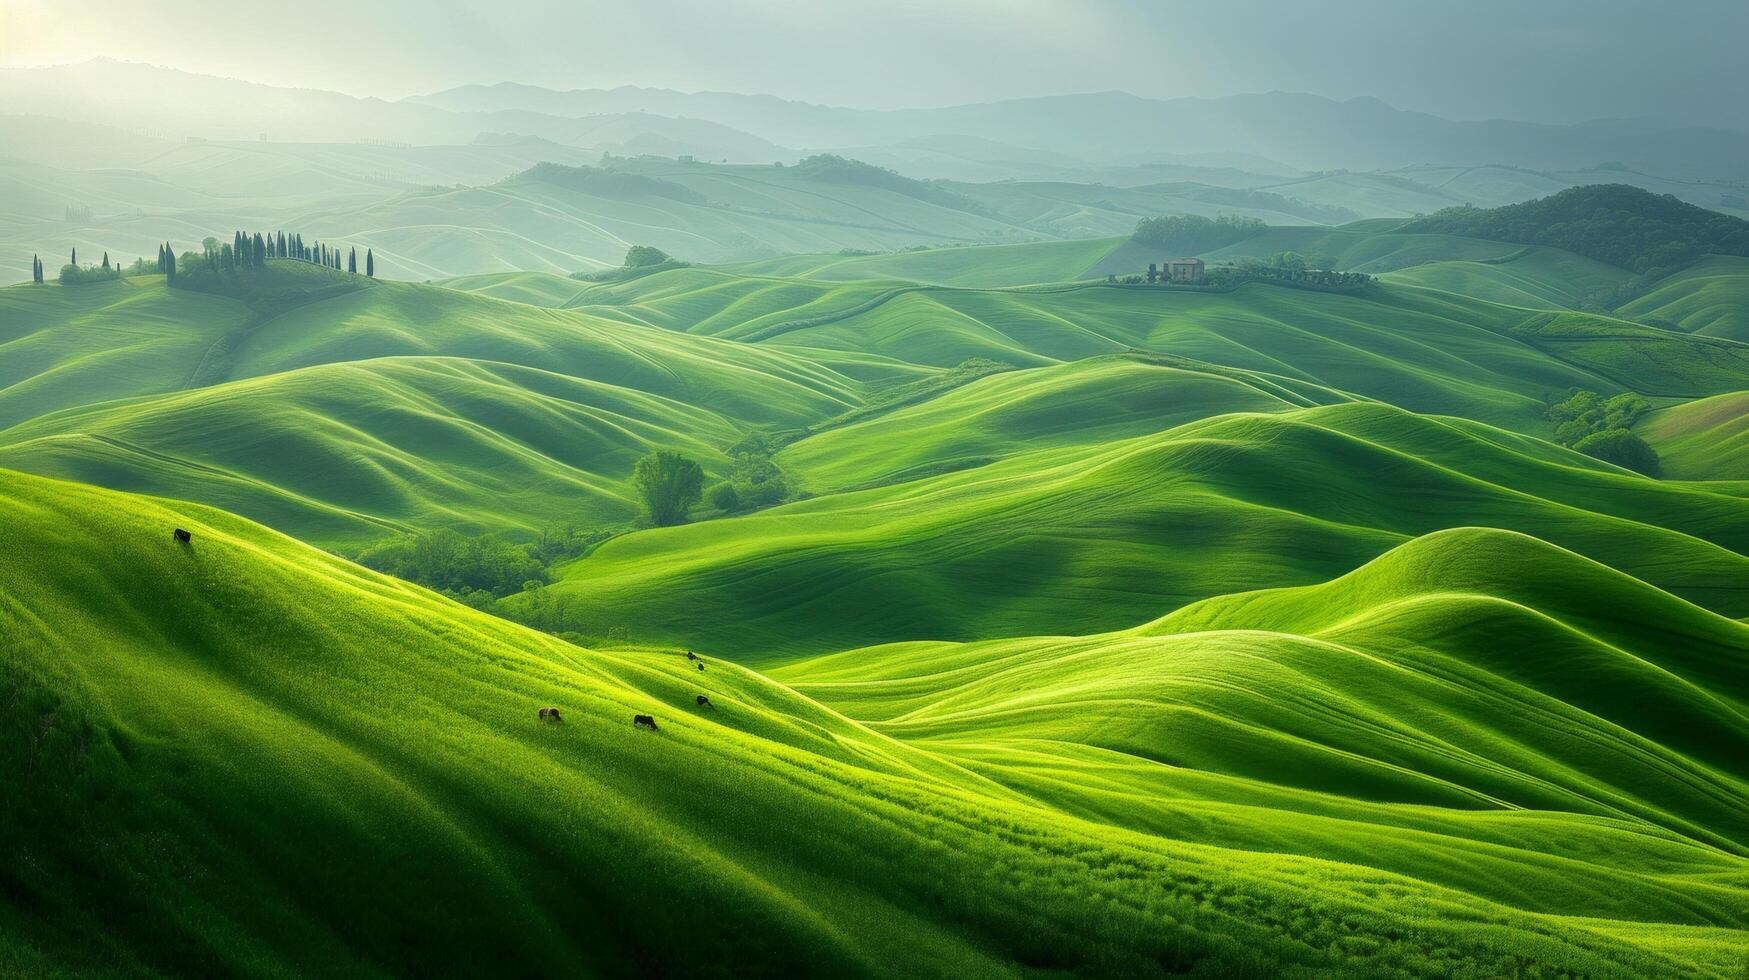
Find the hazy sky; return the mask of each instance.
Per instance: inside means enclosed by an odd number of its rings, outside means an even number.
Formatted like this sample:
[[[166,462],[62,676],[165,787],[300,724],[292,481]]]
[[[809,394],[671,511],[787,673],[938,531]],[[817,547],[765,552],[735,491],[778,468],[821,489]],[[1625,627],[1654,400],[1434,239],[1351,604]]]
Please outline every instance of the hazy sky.
[[[431,0],[295,0],[291,3],[182,0],[167,3],[0,0],[0,64],[9,67],[80,60],[100,55],[264,81],[394,97],[466,83],[512,80],[563,88],[631,85],[769,93],[816,102],[871,107],[930,106],[1019,96],[1119,89],[1157,98],[1291,89],[1341,98],[1371,94],[1399,106],[1463,118],[1507,117],[1554,121],[1651,114],[1749,127],[1749,78],[1742,49],[1749,36],[1749,0],[1471,0],[1465,3],[1423,0],[1208,0],[810,0],[509,0],[462,4]]]

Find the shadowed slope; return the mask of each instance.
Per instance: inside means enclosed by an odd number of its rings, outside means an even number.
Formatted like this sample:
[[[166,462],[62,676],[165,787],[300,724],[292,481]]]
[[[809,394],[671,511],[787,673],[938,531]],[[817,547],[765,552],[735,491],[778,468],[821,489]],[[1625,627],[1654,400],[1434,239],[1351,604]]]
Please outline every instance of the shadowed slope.
[[[1685,331],[1749,342],[1749,258],[1730,256],[1710,256],[1658,282],[1654,288],[1623,306],[1620,311],[1623,315],[1672,321]]]
[[[1749,481],[1749,390],[1689,402],[1654,411],[1638,424],[1637,431],[1658,451],[1662,473],[1675,479]]]
[[[548,589],[575,601],[576,628],[592,632],[616,627],[646,638],[711,647],[759,659],[890,641],[1091,632],[1125,627],[1197,598],[1276,585],[1306,584],[1340,575],[1413,536],[1445,528],[1480,524],[1522,530],[1589,556],[1731,616],[1749,613],[1749,507],[1741,498],[1638,477],[1567,451],[1479,424],[1426,418],[1377,404],[1341,404],[1274,414],[1220,416],[1162,432],[1097,446],[1042,450],[944,476],[806,501],[748,517],[642,532],[617,539],[565,569],[566,580]]]
[[[1649,903],[1650,921],[1567,919],[1518,911],[1466,892],[1364,868],[1173,841],[1045,807],[948,759],[879,734],[761,677],[723,664],[701,678],[677,655],[587,652],[348,565],[220,512],[0,472],[0,533],[19,560],[0,565],[0,620],[13,641],[0,654],[13,696],[0,709],[9,766],[25,773],[26,793],[0,812],[0,829],[26,859],[4,864],[0,964],[74,972],[252,973],[270,962],[300,972],[532,973],[557,963],[581,972],[750,972],[967,976],[1050,970],[1148,975],[1196,970],[1269,976],[1283,970],[1514,973],[1537,967],[1586,974],[1726,973],[1742,936]],[[536,707],[564,705],[562,725],[539,724]],[[655,713],[660,732],[634,730],[633,712]],[[193,529],[191,546],[171,542],[169,526]],[[691,706],[702,688],[718,708]]]
[[[1443,882],[1523,907],[1745,925],[1740,893],[1749,859],[1739,832],[1749,782],[1749,629],[1537,540],[1506,532],[1464,528],[1422,537],[1327,585],[1214,598],[1127,633],[951,644],[906,644],[855,651],[785,665],[774,676],[888,734],[947,756],[1056,808],[1178,836],[1345,860]]]
[[[658,447],[683,451],[715,470],[725,464],[719,450],[739,439],[739,429],[716,415],[659,396],[511,365],[443,358],[389,358],[305,368],[211,387],[55,414],[0,432],[0,465],[121,489],[198,499],[325,545],[366,543],[392,530],[452,526],[468,531],[537,529],[545,525],[621,523],[635,518],[641,507],[628,480],[637,457]]]
[[[821,431],[786,448],[778,460],[818,493],[899,481],[981,465],[1019,452],[1049,447],[1088,446],[1163,430],[1188,421],[1231,412],[1272,412],[1346,400],[1342,394],[1294,380],[1162,356],[1128,355],[1092,358],[1056,366],[1002,373],[870,420]]]

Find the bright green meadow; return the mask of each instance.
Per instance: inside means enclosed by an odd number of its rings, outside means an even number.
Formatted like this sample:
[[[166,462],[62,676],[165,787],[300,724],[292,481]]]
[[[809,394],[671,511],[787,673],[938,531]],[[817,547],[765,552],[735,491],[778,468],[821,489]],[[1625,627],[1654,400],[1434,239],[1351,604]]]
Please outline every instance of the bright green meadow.
[[[1406,215],[1455,201],[1558,191],[1568,180],[1509,168],[1409,168],[1423,184],[1344,172],[1285,179],[1297,198],[1389,218],[1272,225],[1203,256],[1213,264],[1297,254],[1373,280],[1340,291],[1277,276],[1200,289],[1122,283],[1166,252],[1117,237],[1138,208],[1222,213],[1203,188],[1052,183],[820,189],[781,168],[668,163],[626,167],[682,188],[629,199],[533,176],[325,203],[329,227],[377,227],[398,282],[277,259],[235,273],[0,289],[0,976],[1641,977],[1744,977],[1749,958],[1749,259],[1712,254],[1649,274],[1555,247],[1404,230]],[[703,493],[679,524],[652,527],[638,463],[660,451],[697,462]],[[1656,467],[1632,467],[1549,417],[1576,390],[1627,413],[1611,439],[1654,454]],[[697,264],[592,278],[640,227]],[[369,154],[336,148],[257,160],[251,181]],[[493,561],[494,587],[455,587],[418,569]],[[478,148],[429,162],[486,174],[515,155]],[[581,226],[593,234],[535,248],[517,229]]]

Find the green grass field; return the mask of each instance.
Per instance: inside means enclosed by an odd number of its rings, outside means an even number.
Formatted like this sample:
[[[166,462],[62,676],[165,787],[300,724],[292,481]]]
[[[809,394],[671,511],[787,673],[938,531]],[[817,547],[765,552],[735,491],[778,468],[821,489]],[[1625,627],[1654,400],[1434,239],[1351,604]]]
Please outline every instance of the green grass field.
[[[907,679],[920,651],[873,652],[866,688],[842,694],[828,665],[791,665],[792,686],[719,662],[700,675],[676,651],[588,651],[458,607],[210,509],[6,474],[0,526],[21,560],[5,564],[8,763],[26,774],[24,800],[0,812],[13,846],[0,962],[18,970],[238,971],[507,973],[562,961],[577,969],[956,975],[1048,970],[1119,973],[1329,971],[1729,975],[1747,951],[1736,887],[1746,859],[1729,834],[1745,803],[1741,669],[1701,650],[1742,657],[1746,629],[1542,544],[1519,543],[1598,605],[1644,604],[1693,642],[1688,660],[1646,663],[1617,648],[1622,636],[1569,613],[1570,591],[1541,630],[1599,661],[1597,683],[1569,706],[1571,682],[1521,663],[1470,663],[1472,698],[1452,703],[1450,663],[1517,624],[1457,615],[1475,633],[1403,652],[1382,622],[1300,623],[1282,599],[1251,614],[1309,630],[1174,635],[1170,619],[1140,635],[937,651],[924,688]],[[1699,724],[1669,747],[1609,707],[1649,677]],[[1383,589],[1432,590],[1435,617],[1442,585],[1421,556],[1396,554],[1331,587],[1365,600]],[[1456,535],[1416,545],[1494,571],[1493,541]],[[1307,710],[1306,670],[1350,705],[1347,724]],[[1450,731],[1483,721],[1496,726],[1489,755],[1450,746]],[[541,725],[534,709],[553,702],[568,711],[563,725]],[[1427,704],[1413,724],[1401,719],[1408,690]],[[661,731],[634,730],[631,714],[653,713]],[[172,525],[195,532],[191,547],[170,541]],[[101,921],[101,942],[70,945]],[[1569,719],[1558,739],[1545,719]]]
[[[1659,282],[1653,290],[1624,305],[1622,312],[1638,317],[1654,317],[1677,324],[1680,328],[1702,334],[1749,342],[1749,259],[1711,255],[1693,266]]]
[[[1749,390],[1687,402],[1654,412],[1639,425],[1640,432],[1659,452],[1665,473],[1676,479],[1749,481]]]
[[[1268,231],[1237,251],[1323,251],[1381,280],[1352,295],[1252,283],[1224,293],[1106,285],[1104,267],[1139,255],[1113,238],[868,255],[804,254],[589,284],[542,266],[427,284],[375,281],[282,261],[197,293],[154,276],[90,286],[0,288],[0,772],[0,929],[0,976],[480,975],[1741,977],[1749,954],[1749,486],[1744,425],[1749,349],[1726,329],[1733,268],[1710,260],[1667,278],[1614,315],[1587,310],[1630,275],[1556,250],[1394,232],[1395,220]],[[524,542],[562,526],[598,534],[537,583],[480,611],[346,561],[371,546],[439,528]],[[631,473],[653,449],[691,456],[714,486],[751,434],[768,437],[793,499],[733,517],[701,502],[679,527],[648,527]],[[1545,411],[1576,388],[1650,401],[1634,429],[1662,458],[1656,479],[1559,446]],[[684,178],[748,210],[790,201],[754,168],[707,168]],[[1450,173],[1452,186],[1513,175]]]

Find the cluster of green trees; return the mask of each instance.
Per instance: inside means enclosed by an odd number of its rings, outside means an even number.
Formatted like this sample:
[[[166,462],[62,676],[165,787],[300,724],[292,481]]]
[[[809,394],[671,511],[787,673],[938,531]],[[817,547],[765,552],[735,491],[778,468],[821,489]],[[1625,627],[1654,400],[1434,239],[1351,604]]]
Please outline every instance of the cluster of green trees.
[[[1231,266],[1211,270],[1207,278],[1214,285],[1233,285],[1248,281],[1270,281],[1287,283],[1311,288],[1338,291],[1351,291],[1360,289],[1372,283],[1373,277],[1364,273],[1336,271],[1328,268],[1318,268],[1294,250],[1274,253],[1268,260],[1242,259]]]
[[[233,274],[239,270],[264,267],[269,259],[288,259],[313,263],[329,268],[358,273],[358,258],[355,246],[342,251],[340,247],[317,241],[306,243],[299,233],[235,231],[231,242],[222,242],[212,235],[203,240],[201,253],[183,253],[183,259],[203,259],[205,272]],[[170,243],[160,246],[157,268],[174,283],[178,277],[178,257]],[[368,248],[364,259],[366,276],[374,276],[374,252]]]
[[[1179,252],[1188,255],[1211,251],[1243,241],[1261,232],[1266,226],[1260,220],[1236,215],[1223,215],[1213,219],[1196,215],[1163,215],[1139,221],[1130,239],[1136,243]]]
[[[337,247],[318,242],[305,245],[301,235],[281,232],[265,233],[236,231],[229,243],[210,236],[203,240],[201,253],[184,253],[184,258],[200,258],[209,272],[234,272],[240,268],[263,267],[269,258],[291,258],[358,273],[358,257],[354,246],[343,252]],[[179,258],[172,245],[166,241],[158,246],[156,259],[149,263],[144,258],[135,260],[130,270],[124,270],[120,263],[111,264],[106,251],[99,266],[79,266],[76,247],[71,250],[69,262],[60,269],[59,281],[64,284],[77,284],[121,278],[126,271],[136,275],[152,273],[163,274],[173,283],[177,280]],[[39,256],[32,254],[32,282],[44,282],[45,267]],[[365,275],[374,277],[374,252],[368,248],[364,258]]]
[[[490,597],[502,597],[522,590],[527,582],[550,580],[546,565],[528,544],[515,543],[497,534],[469,537],[449,529],[437,529],[381,542],[358,554],[359,564],[414,582],[455,598],[465,598],[482,591]]]
[[[988,210],[969,198],[950,190],[939,182],[910,178],[890,169],[833,154],[817,154],[799,161],[791,171],[804,179],[833,183],[867,186],[892,191],[932,203],[971,213],[984,214]]]
[[[659,248],[645,245],[633,245],[628,249],[622,265],[617,268],[588,272],[572,273],[571,278],[591,282],[621,282],[663,271],[688,267],[689,263],[674,259]]]
[[[762,433],[753,433],[729,449],[729,454],[735,462],[726,479],[711,490],[711,504],[726,513],[740,513],[777,505],[790,498],[791,487],[787,477],[772,458],[778,446],[770,437]]]
[[[1655,450],[1630,429],[1651,407],[1644,399],[1632,393],[1622,393],[1606,399],[1597,392],[1579,389],[1567,398],[1548,409],[1547,417],[1555,426],[1555,441],[1584,454],[1651,476],[1659,473],[1659,460]]]
[[[106,262],[100,266],[78,266],[70,263],[62,267],[57,281],[64,285],[74,285],[115,280],[122,277],[122,271],[119,265],[111,266]]]
[[[1491,209],[1464,207],[1446,209],[1404,225],[1402,231],[1448,234],[1523,244],[1556,247],[1641,273],[1667,273],[1706,254],[1749,256],[1749,222],[1629,185],[1610,184],[1575,187],[1535,201]]]
[[[101,265],[80,266],[78,263],[76,247],[70,250],[69,262],[62,267],[57,280],[64,285],[72,285],[115,280],[122,277],[122,269],[119,263],[112,265],[106,252],[102,253]],[[40,283],[44,281],[44,267],[39,258],[33,254],[33,282]]]
[[[685,521],[690,510],[702,497],[704,472],[697,461],[670,450],[658,450],[641,458],[634,467],[631,480],[643,499],[651,522],[659,527],[676,525]]]

